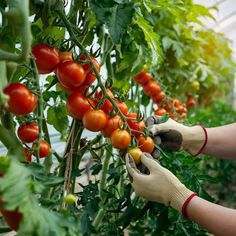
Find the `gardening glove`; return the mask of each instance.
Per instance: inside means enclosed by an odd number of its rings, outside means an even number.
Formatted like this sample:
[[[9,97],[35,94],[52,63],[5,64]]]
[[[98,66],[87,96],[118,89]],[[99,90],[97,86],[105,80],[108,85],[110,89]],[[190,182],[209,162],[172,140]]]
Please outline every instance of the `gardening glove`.
[[[199,125],[193,126],[186,126],[175,121],[170,118],[165,122],[163,124],[161,121],[162,118],[158,116],[152,116],[146,119],[147,128],[150,133],[150,135],[154,137],[154,142],[162,148],[171,151],[177,151],[184,150],[188,152],[194,156],[198,155],[204,148],[207,142],[207,133],[205,128]]]
[[[157,202],[165,204],[166,206],[170,206],[174,208],[186,216],[186,208],[188,203],[193,197],[198,195],[187,188],[167,169],[162,167],[158,162],[153,159],[151,155],[147,153],[143,153],[141,157],[141,161],[149,170],[149,174],[143,174],[137,169],[133,159],[129,154],[126,154],[126,167],[131,178],[131,183],[134,190],[136,194],[148,200]]]

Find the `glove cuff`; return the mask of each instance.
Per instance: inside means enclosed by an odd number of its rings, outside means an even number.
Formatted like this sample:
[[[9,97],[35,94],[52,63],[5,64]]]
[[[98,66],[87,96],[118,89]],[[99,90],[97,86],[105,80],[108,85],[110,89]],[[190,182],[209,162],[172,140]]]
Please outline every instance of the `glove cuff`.
[[[192,199],[193,197],[198,196],[196,193],[192,193],[186,200],[183,205],[181,210],[183,217],[187,220],[188,220],[187,211],[187,207],[189,203]]]
[[[185,210],[187,206],[184,205],[186,205],[186,201],[195,193],[188,189],[182,184],[180,185],[182,186],[176,186],[176,191],[172,196],[170,203],[170,206],[183,213],[183,206],[185,206],[184,209]],[[190,198],[189,202],[191,200]]]
[[[199,126],[188,127],[188,129],[186,133],[185,134],[183,146],[183,148],[193,156],[196,156],[200,154],[205,147],[207,143],[208,137],[206,129],[202,126],[198,125]]]

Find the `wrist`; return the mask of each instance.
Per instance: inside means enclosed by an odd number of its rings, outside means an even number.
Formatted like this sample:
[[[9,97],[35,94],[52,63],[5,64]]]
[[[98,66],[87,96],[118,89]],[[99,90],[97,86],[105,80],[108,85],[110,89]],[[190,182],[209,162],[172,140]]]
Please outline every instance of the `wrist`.
[[[185,137],[182,139],[184,140],[183,144],[183,148],[192,155],[195,156],[199,155],[205,147],[207,143],[207,140],[208,138],[206,129],[202,126],[201,125],[197,125],[197,126],[190,127],[186,127]]]
[[[186,200],[183,205],[181,209],[181,212],[184,218],[187,220],[189,219],[187,213],[187,208],[191,200],[196,196],[198,195],[196,193],[192,193]]]

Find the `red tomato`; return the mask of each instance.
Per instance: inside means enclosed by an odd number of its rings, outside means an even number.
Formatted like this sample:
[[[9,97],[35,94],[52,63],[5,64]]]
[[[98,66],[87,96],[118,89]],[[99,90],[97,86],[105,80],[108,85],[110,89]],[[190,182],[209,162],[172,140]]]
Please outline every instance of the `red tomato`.
[[[72,52],[68,51],[63,51],[65,52],[59,52],[59,58],[60,62],[69,61],[73,61]]]
[[[32,52],[36,59],[36,63],[38,70],[40,74],[46,74],[51,72],[55,70],[59,62],[60,62],[59,55],[56,49],[52,47],[47,46],[47,45],[46,45],[41,44],[37,45],[32,48]]]
[[[117,116],[111,117],[109,118],[107,123],[105,127],[102,131],[102,134],[106,137],[110,137],[113,131],[119,128],[123,125],[123,122],[120,116],[116,115]]]
[[[8,224],[10,228],[16,231],[18,230],[20,223],[22,219],[22,215],[18,210],[10,211],[6,210],[2,208],[0,208],[0,211],[7,224]]]
[[[8,95],[9,96],[8,105],[8,111],[11,112],[16,115],[25,115],[33,111],[35,108],[37,104],[38,97],[32,93],[30,91],[24,84],[18,83],[12,83],[4,89],[4,93]]]
[[[124,130],[116,129],[118,130],[115,130],[112,134],[110,138],[112,146],[118,149],[126,149],[129,145],[131,141],[131,137],[128,131]]]
[[[194,98],[190,97],[188,97],[186,104],[188,108],[193,108],[194,107],[196,102],[195,102]]]
[[[157,109],[154,113],[155,115],[160,116],[165,115],[163,114],[168,114],[168,111],[167,113],[166,109],[160,107],[160,108]]]
[[[81,85],[77,87],[67,87],[59,83],[58,83],[61,89],[67,93],[72,94],[70,93],[79,92],[84,93],[86,89],[86,87]]]
[[[105,100],[100,104],[100,108],[106,113],[108,113],[112,110],[113,106],[111,102],[107,99],[103,99]],[[95,97],[98,101],[98,102],[102,100],[103,96],[103,92],[101,91],[97,93],[96,92]],[[106,91],[108,95],[110,98],[114,98],[114,96],[112,92],[111,93],[110,89],[107,88]]]
[[[50,153],[51,149],[49,144],[44,140],[41,140],[39,148],[39,154],[40,158],[47,157]],[[35,142],[32,146],[32,148],[36,148],[36,144]],[[36,153],[33,154],[36,155]]]
[[[144,136],[140,136],[138,139],[138,145],[139,147],[143,152],[152,153],[154,149],[154,143],[152,138],[150,137],[145,138]]]
[[[135,113],[129,113],[131,114],[127,114],[126,117],[128,118],[127,121],[128,124],[131,129],[138,131],[144,131],[146,127],[145,122],[143,120],[139,121],[137,121],[137,114]],[[138,137],[142,134],[139,132],[132,131],[132,134],[136,137]]]
[[[95,102],[93,100],[89,99],[86,98],[83,94],[79,92],[74,92],[76,93],[73,93],[68,97],[66,105],[68,111],[71,116],[76,119],[82,120],[83,117],[86,112],[93,109],[93,106],[95,106]]]
[[[64,61],[59,64],[56,71],[57,78],[62,85],[66,87],[77,87],[81,85],[84,82],[86,74],[82,66],[75,62],[71,61]]]
[[[129,114],[128,113],[128,108],[125,102],[120,102],[122,101],[115,100],[116,103],[121,112],[125,115]]]
[[[142,150],[140,148],[136,147],[134,148],[130,148],[128,149],[128,153],[132,156],[134,161],[136,165],[140,163],[141,161]]]
[[[163,101],[165,97],[165,93],[162,91],[159,93],[155,95],[157,96],[152,97],[154,103],[158,104]]]
[[[96,77],[95,72],[90,68],[90,64],[88,63],[83,64],[82,66],[86,73],[86,77],[85,80],[82,85],[84,86],[88,86],[92,84],[95,81]],[[90,59],[91,59],[97,71],[100,72],[100,66],[98,62],[95,57],[94,57],[90,55]],[[83,54],[78,58],[82,61],[85,61],[86,60],[86,56]]]
[[[100,110],[88,110],[84,115],[82,121],[85,128],[89,130],[94,132],[103,130],[105,127],[108,121],[108,117],[104,111]]]
[[[35,123],[30,123],[32,124],[28,124],[20,125],[17,131],[18,137],[19,137],[21,141],[28,143],[33,142],[38,138],[39,134],[39,128],[37,124]]]
[[[143,86],[147,84],[153,77],[152,74],[148,73],[141,71],[143,72],[141,72],[136,75],[135,75],[133,79],[139,84]]]
[[[145,85],[143,89],[145,94],[150,97],[153,97],[157,95],[161,90],[159,85],[156,81],[152,80],[150,81]]]
[[[32,162],[32,153],[28,150],[30,149],[24,148],[24,157],[25,161]]]

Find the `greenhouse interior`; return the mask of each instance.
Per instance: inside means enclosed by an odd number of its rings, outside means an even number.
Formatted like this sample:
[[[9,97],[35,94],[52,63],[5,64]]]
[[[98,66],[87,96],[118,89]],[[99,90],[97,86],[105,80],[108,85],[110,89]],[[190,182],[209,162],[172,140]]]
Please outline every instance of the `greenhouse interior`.
[[[236,230],[236,1],[231,0],[86,0],[0,0],[0,201],[0,236],[88,236],[92,235],[111,236],[236,236]]]

